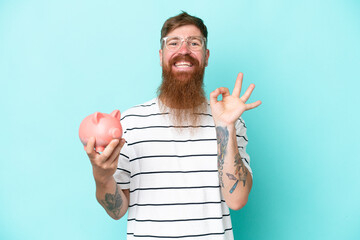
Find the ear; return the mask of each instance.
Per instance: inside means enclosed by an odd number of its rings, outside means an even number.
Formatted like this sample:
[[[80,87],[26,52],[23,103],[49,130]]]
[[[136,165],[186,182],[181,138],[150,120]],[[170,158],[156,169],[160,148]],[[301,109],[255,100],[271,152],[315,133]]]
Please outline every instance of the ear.
[[[162,49],[159,50],[160,66],[162,66]]]
[[[208,61],[210,54],[210,53],[209,49],[206,49],[205,56],[205,66],[208,66]]]
[[[99,123],[100,119],[104,117],[104,116],[103,114],[99,112],[95,112],[92,116],[92,122],[96,125]]]
[[[121,114],[119,110],[115,110],[110,114],[113,118],[114,117],[119,120],[120,120]]]

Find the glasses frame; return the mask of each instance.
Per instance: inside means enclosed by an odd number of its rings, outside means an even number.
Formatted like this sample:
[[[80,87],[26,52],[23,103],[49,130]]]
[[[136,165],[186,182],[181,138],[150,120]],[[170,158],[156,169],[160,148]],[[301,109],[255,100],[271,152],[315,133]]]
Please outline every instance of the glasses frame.
[[[169,51],[175,52],[179,50],[182,46],[185,41],[186,41],[187,47],[192,51],[193,51],[189,45],[188,44],[188,40],[192,38],[196,38],[199,37],[201,40],[203,45],[202,48],[206,50],[207,40],[205,37],[200,36],[190,36],[186,38],[185,38],[178,36],[166,36],[168,37],[163,37],[161,40],[161,48],[162,50],[165,44],[165,48]],[[166,43],[167,39],[170,38],[176,38],[174,37],[181,39],[181,44],[179,46],[177,50],[172,50],[167,48]]]

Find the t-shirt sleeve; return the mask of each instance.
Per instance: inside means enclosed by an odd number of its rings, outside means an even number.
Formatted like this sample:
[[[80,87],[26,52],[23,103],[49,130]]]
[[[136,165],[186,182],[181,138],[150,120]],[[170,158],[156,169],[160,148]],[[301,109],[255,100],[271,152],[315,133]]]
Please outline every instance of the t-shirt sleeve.
[[[237,121],[235,126],[236,130],[236,134],[238,149],[242,160],[244,164],[252,176],[253,176],[253,174],[250,165],[250,157],[246,151],[246,147],[248,142],[248,140],[246,132],[247,129],[244,120],[241,118],[240,117]]]
[[[123,189],[129,189],[130,187],[130,179],[131,173],[130,166],[130,162],[132,147],[128,145],[129,143],[129,135],[126,128],[127,127],[127,123],[125,119],[124,118],[121,122],[123,130],[123,136],[121,136],[125,139],[125,143],[121,150],[119,157],[117,169],[113,175],[115,180],[122,190]]]

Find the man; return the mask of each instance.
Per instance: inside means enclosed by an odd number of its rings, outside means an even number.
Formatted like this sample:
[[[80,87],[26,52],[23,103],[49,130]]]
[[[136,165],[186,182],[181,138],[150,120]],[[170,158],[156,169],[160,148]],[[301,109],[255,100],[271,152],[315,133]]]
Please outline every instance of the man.
[[[252,184],[252,174],[249,164],[249,157],[246,152],[247,141],[245,124],[240,117],[244,111],[257,107],[262,102],[246,103],[254,87],[253,83],[240,98],[243,73],[238,74],[233,91],[230,95],[228,88],[218,88],[210,94],[210,107],[207,101],[203,89],[204,70],[208,63],[209,51],[206,46],[207,38],[207,30],[202,20],[184,12],[165,21],[161,34],[161,48],[159,52],[161,65],[163,70],[163,81],[158,90],[158,98],[132,108],[125,112],[121,120],[124,131],[124,139],[111,141],[102,154],[94,151],[95,138],[89,140],[86,150],[92,164],[96,187],[96,198],[112,218],[119,219],[128,211],[128,239],[234,239],[229,211],[229,208],[236,210],[241,209],[247,202]],[[222,101],[216,100],[221,93]]]

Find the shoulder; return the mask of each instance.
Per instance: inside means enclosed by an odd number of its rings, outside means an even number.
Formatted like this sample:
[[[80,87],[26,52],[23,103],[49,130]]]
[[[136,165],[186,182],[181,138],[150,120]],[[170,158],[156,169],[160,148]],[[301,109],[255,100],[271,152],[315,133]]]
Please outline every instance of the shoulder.
[[[149,108],[150,106],[150,108],[155,106],[158,105],[158,98],[154,98],[144,103],[137,105],[136,105],[130,109],[146,108]]]
[[[122,113],[121,121],[122,121],[132,116],[143,115],[156,111],[157,111],[158,107],[158,102],[157,98],[155,98],[151,100],[141,104],[133,106]]]
[[[149,122],[149,119],[152,119],[152,116],[161,114],[160,113],[157,97],[153,99],[138,105],[136,105],[123,112],[121,116],[121,124],[127,128],[132,128]]]

